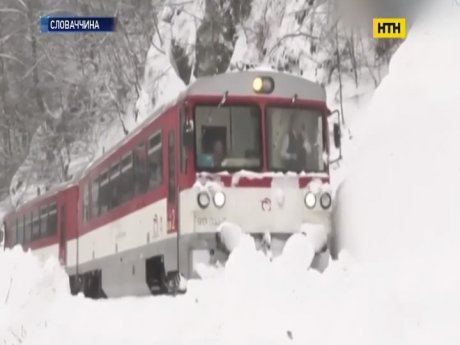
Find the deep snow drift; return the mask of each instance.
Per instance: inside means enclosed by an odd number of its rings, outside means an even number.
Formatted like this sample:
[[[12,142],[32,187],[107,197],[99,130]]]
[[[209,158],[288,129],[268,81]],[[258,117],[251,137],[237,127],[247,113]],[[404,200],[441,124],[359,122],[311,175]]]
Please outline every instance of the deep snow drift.
[[[347,175],[338,195],[341,208],[337,210],[341,229],[352,237],[345,243],[358,261],[353,260],[345,254],[322,274],[304,269],[295,254],[291,252],[272,262],[256,251],[252,239],[243,236],[222,273],[214,279],[190,282],[188,294],[179,297],[129,298],[95,301],[69,296],[63,272],[52,260],[42,266],[30,254],[22,255],[17,250],[0,253],[0,344],[66,345],[75,344],[234,344],[457,344],[460,339],[460,330],[458,321],[460,278],[458,274],[460,227],[460,156],[454,154],[460,146],[460,92],[460,9],[450,2],[449,8],[434,8],[429,17],[414,26],[407,40],[393,58],[388,76],[376,92],[367,112],[366,120],[354,129],[353,147],[348,150]]]
[[[452,2],[436,2],[431,10],[430,15],[416,23],[407,40],[393,56],[389,73],[375,93],[364,121],[354,129],[355,138],[353,155],[348,163],[349,169],[345,182],[340,189],[337,214],[344,245],[358,258],[369,265],[375,273],[375,291],[388,302],[386,308],[377,308],[374,312],[383,321],[379,329],[390,338],[390,343],[423,344],[454,344],[460,341],[460,332],[458,318],[460,277],[457,273],[460,260],[460,157],[458,153],[460,146],[460,7]],[[372,309],[377,300],[373,299]]]

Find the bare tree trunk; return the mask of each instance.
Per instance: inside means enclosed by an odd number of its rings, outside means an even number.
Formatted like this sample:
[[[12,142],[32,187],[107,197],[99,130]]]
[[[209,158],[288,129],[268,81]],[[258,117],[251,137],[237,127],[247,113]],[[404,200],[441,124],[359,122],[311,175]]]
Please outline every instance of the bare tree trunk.
[[[34,30],[35,26],[33,25],[37,20],[34,14],[34,10],[30,4],[28,9],[29,27],[29,31],[31,43],[32,55],[33,77],[35,97],[36,103],[40,112],[39,116],[42,117],[45,112],[45,107],[43,101],[41,90],[39,83],[38,65],[37,46],[37,42],[36,31]]]
[[[339,48],[338,27],[338,23],[336,23],[335,30],[336,49],[337,65],[338,72],[339,88],[340,109],[342,116],[342,122],[345,126],[344,114],[343,109],[343,95],[342,90],[343,84],[342,86],[341,66],[340,53]]]

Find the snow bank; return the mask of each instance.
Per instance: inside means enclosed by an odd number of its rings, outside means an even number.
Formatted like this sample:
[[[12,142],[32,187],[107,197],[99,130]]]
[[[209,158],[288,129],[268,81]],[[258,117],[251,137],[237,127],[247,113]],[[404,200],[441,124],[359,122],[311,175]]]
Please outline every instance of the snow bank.
[[[460,300],[457,292],[460,287],[460,277],[455,274],[460,257],[458,246],[460,238],[460,156],[451,154],[460,146],[460,102],[458,85],[460,81],[460,8],[449,2],[436,2],[427,16],[414,25],[407,39],[393,57],[388,75],[376,91],[363,120],[354,129],[354,150],[348,163],[348,174],[338,193],[337,217],[340,225],[341,243],[369,267],[367,282],[371,288],[372,298],[368,307],[374,311],[368,322],[375,336],[373,343],[412,344],[450,344],[460,340],[460,332],[455,322]]]
[[[323,274],[302,266],[298,261],[308,261],[315,246],[302,235],[293,236],[282,255],[272,261],[256,250],[254,241],[246,235],[240,235],[222,275],[206,281],[189,281],[187,294],[176,297],[127,298],[103,301],[94,301],[68,295],[68,288],[64,285],[65,275],[52,261],[42,266],[29,254],[21,254],[16,250],[0,254],[0,343],[15,344],[19,342],[15,335],[20,335],[23,345],[120,344],[242,344],[456,344],[460,338],[458,319],[460,277],[456,273],[460,255],[457,248],[460,238],[460,158],[449,152],[460,146],[458,81],[460,77],[460,9],[453,11],[451,6],[447,11],[441,8],[434,9],[428,18],[415,25],[410,34],[393,59],[389,75],[376,92],[363,121],[357,124],[346,179],[338,193],[340,208],[337,212],[341,227],[351,240],[345,242],[357,261],[342,251],[339,261],[333,262]],[[5,305],[4,298],[9,290],[10,276],[18,284]]]
[[[438,10],[434,16],[414,26],[407,40],[396,53],[390,65],[390,73],[377,90],[364,120],[354,129],[355,147],[347,180],[343,187],[343,196],[348,201],[342,203],[342,216],[348,231],[360,232],[356,239],[364,242],[356,245],[374,255],[387,257],[387,249],[392,247],[392,255],[423,245],[430,246],[447,236],[455,235],[459,231],[453,231],[460,223],[460,213],[453,211],[460,205],[459,182],[460,159],[449,152],[460,145],[460,121],[457,115],[460,111],[460,100],[457,86],[460,80],[460,43],[455,39],[460,33],[460,11]],[[440,52],[444,52],[441,59]]]
[[[33,337],[36,332],[40,329],[46,328],[49,319],[56,305],[70,295],[67,275],[60,267],[57,260],[51,259],[43,263],[30,253],[24,253],[18,246],[11,250],[0,250],[0,343],[11,344],[18,344]]]

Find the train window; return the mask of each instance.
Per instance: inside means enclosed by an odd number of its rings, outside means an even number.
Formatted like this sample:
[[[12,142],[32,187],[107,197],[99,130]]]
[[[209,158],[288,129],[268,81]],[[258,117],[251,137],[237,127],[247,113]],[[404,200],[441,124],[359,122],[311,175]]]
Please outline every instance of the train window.
[[[47,226],[47,221],[48,211],[46,206],[45,206],[41,208],[40,213],[40,237],[42,237],[46,236]]]
[[[92,181],[89,185],[91,196],[90,200],[91,199],[88,212],[89,216],[89,218],[93,218],[98,216],[99,209],[98,205],[99,181],[96,177],[96,179]]]
[[[98,206],[99,210],[98,215],[100,215],[104,214],[109,210],[110,200],[110,189],[109,182],[108,173],[106,170],[106,172],[100,174],[99,181],[100,179],[99,189]]]
[[[128,201],[132,198],[133,194],[133,157],[132,152],[122,158],[121,165],[121,173],[118,186],[119,188],[119,199],[120,205]]]
[[[47,232],[49,236],[53,236],[57,234],[57,216],[56,203],[54,203],[50,205],[48,209],[48,227]]]
[[[149,139],[148,159],[149,179],[149,187],[152,188],[160,186],[162,184],[163,176],[162,165],[163,167],[162,156],[162,137],[160,131],[155,134]]]
[[[241,106],[229,105],[219,106],[200,105],[195,107],[196,149],[197,168],[201,170],[232,170],[249,169],[253,170],[260,169],[261,165],[261,112],[259,107],[250,105]]]
[[[117,163],[115,165],[111,167],[109,172],[110,174],[109,188],[110,194],[108,202],[109,202],[109,209],[111,209],[117,207],[120,203],[119,196],[120,198],[119,187],[120,169],[120,165],[121,164]]]
[[[181,134],[179,140],[180,138],[180,145],[179,147],[181,148],[180,153],[180,170],[183,174],[187,172],[187,162],[186,147],[184,141],[183,143],[186,115],[185,109],[186,108],[182,107],[180,113],[180,128]]]
[[[146,144],[147,143],[143,142],[137,146],[134,151],[133,164],[134,162],[134,183],[135,195],[140,195],[144,194],[147,190],[148,185],[147,174],[147,163]]]
[[[62,205],[60,209],[60,224],[59,229],[60,243],[59,241],[60,248],[63,248],[65,246],[66,240],[66,233],[65,229],[66,223],[66,209],[65,205]]]
[[[24,218],[23,216],[19,216],[17,222],[17,242],[15,243],[23,244],[24,242]]]
[[[25,215],[24,228],[24,243],[26,244],[30,243],[31,239],[32,229],[32,215],[33,214],[29,213]]]
[[[36,240],[40,238],[40,226],[39,209],[35,209],[32,213],[32,240]]]
[[[168,136],[168,202],[175,202],[176,192],[176,185],[175,162],[175,140],[174,131],[170,129]]]
[[[89,194],[90,196],[89,187],[89,183],[87,183],[84,185],[83,200],[83,219],[85,222],[89,220],[91,218],[90,207],[90,203]],[[94,203],[94,198],[93,200],[93,205]]]
[[[267,114],[268,149],[269,153],[269,169],[274,170],[292,171],[299,172],[303,171],[310,172],[322,172],[325,168],[323,157],[323,138],[322,115],[320,111],[312,109],[293,107],[267,107]]]

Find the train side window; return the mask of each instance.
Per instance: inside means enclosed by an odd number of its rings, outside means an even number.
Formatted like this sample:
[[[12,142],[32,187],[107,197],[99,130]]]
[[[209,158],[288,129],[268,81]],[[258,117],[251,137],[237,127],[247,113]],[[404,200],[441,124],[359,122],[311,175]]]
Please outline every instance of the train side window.
[[[111,209],[117,207],[120,203],[120,199],[119,201],[120,195],[119,189],[120,179],[120,165],[121,164],[117,163],[111,167],[110,170],[110,179],[109,184],[110,196],[108,201],[109,203],[109,209]]]
[[[60,223],[59,230],[60,240],[59,244],[61,248],[64,246],[65,246],[66,240],[66,228],[65,230],[66,224],[66,209],[65,205],[62,205],[60,211]]]
[[[24,240],[24,217],[19,215],[17,225],[18,223],[17,232],[17,243],[19,244],[23,244]]]
[[[32,240],[36,240],[40,238],[40,225],[39,210],[37,207],[32,213]]]
[[[47,232],[49,236],[53,236],[57,234],[57,216],[56,203],[53,203],[49,206],[48,211],[48,232]]]
[[[133,155],[130,151],[130,153],[122,158],[121,163],[121,174],[119,180],[119,201],[121,205],[128,201],[133,197]]]
[[[168,136],[168,199],[170,202],[174,202],[176,197],[176,190],[175,157],[175,140],[174,131],[170,129]]]
[[[83,208],[83,219],[85,222],[89,220],[90,218],[90,205],[89,194],[90,196],[89,189],[89,183],[86,183],[84,186]],[[95,202],[95,201],[93,198],[93,206]]]
[[[149,177],[149,188],[154,188],[160,186],[162,183],[163,178],[162,159],[162,137],[160,131],[155,134],[149,139],[148,159]]]
[[[40,211],[40,238],[42,238],[46,236],[47,228],[47,221],[48,211],[46,206],[43,206]]]
[[[25,215],[24,228],[24,243],[28,244],[31,240],[32,228],[32,215],[33,214],[29,213]]]
[[[90,184],[91,198],[90,206],[88,212],[89,217],[90,219],[98,216],[99,209],[98,205],[99,191],[99,181],[97,177],[96,179],[92,180]]]
[[[187,153],[185,143],[183,142],[185,125],[186,118],[186,114],[185,109],[183,106],[180,112],[180,128],[181,134],[179,139],[180,141],[180,154],[181,158],[180,163],[180,170],[183,174],[187,172]]]
[[[109,210],[110,194],[109,184],[108,171],[104,171],[99,177],[100,182],[99,187],[98,209],[98,215],[100,215],[104,214]]]
[[[134,167],[134,183],[135,195],[140,195],[144,194],[147,190],[148,186],[147,173],[147,163],[146,144],[147,143],[143,142],[137,146],[134,151],[133,163]]]

